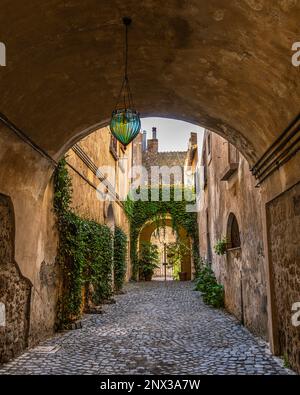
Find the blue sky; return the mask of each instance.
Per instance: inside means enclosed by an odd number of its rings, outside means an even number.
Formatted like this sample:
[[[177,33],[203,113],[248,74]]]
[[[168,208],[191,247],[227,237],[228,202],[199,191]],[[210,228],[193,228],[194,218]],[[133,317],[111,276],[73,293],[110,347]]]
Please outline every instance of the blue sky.
[[[198,145],[200,150],[203,134],[204,129],[200,127],[193,124],[182,121],[172,119],[162,118],[142,118],[141,122],[142,126],[142,130],[147,130],[147,138],[151,138],[152,134],[152,128],[153,126],[157,128],[157,136],[159,140],[159,152],[168,151],[186,151],[188,146],[188,142],[191,132],[197,132],[198,136]]]

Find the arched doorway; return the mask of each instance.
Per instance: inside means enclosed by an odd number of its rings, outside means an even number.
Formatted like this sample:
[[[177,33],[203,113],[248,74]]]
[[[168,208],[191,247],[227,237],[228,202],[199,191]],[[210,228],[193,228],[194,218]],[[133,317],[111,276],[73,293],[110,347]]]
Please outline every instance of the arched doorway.
[[[168,260],[168,247],[173,244],[177,242],[178,236],[174,230],[169,226],[161,228],[157,228],[152,234],[150,239],[150,243],[157,246],[159,255],[159,259],[158,268],[154,270],[153,280],[170,280],[174,279],[174,269],[172,264]]]
[[[244,324],[243,279],[243,272],[241,256],[241,245],[239,227],[238,221],[234,213],[230,213],[228,217],[227,226],[227,232],[226,236],[227,242],[227,251],[226,255],[227,265],[227,279],[225,285],[225,302],[226,308],[240,320],[242,324]]]
[[[219,0],[206,6],[194,0],[182,5],[178,13],[178,1],[172,0],[153,9],[153,3],[146,0],[137,10],[135,1],[127,0],[126,13],[134,15],[132,52],[137,55],[130,71],[134,77],[133,88],[140,112],[145,116],[154,115],[178,117],[207,127],[225,137],[240,150],[252,166],[256,163],[269,165],[266,159],[270,158],[277,171],[278,165],[270,148],[283,147],[277,137],[284,136],[299,111],[299,69],[291,65],[291,42],[297,38],[299,6],[298,2],[277,2],[272,10],[271,2],[226,2]],[[1,40],[10,44],[8,67],[1,69],[0,81],[3,94],[0,98],[1,112],[1,134],[0,139],[1,155],[1,192],[11,196],[15,205],[17,224],[16,238],[28,233],[32,242],[31,251],[24,250],[21,243],[17,243],[16,255],[22,272],[33,280],[36,276],[36,268],[32,267],[38,260],[39,246],[35,243],[39,238],[39,229],[28,224],[28,218],[34,218],[33,223],[40,223],[40,203],[53,170],[51,158],[57,159],[78,140],[101,126],[106,125],[118,92],[123,39],[121,20],[123,7],[120,0],[114,0],[98,7],[94,1],[86,5],[72,0],[60,6],[50,5],[50,1],[31,0],[31,8],[22,3],[12,14],[11,2],[3,0],[1,17]],[[299,156],[289,156],[289,164],[279,173],[275,172],[270,180],[263,187],[264,204],[299,182]],[[272,41],[256,39],[278,31],[282,32]],[[19,34],[31,45],[20,50]],[[107,47],[114,56],[113,62],[107,62]],[[277,237],[269,240],[269,244],[277,244]],[[78,61],[79,54],[85,57],[86,61]],[[23,144],[15,134],[22,137],[27,144]],[[274,212],[274,218],[280,217],[280,212]],[[161,25],[166,26],[161,35]],[[284,261],[282,251],[279,260]],[[269,247],[266,241],[266,254]],[[270,336],[272,341],[272,322]],[[22,26],[17,22],[22,19]]]
[[[193,274],[194,270],[192,256],[192,250],[191,248],[192,242],[186,230],[181,226],[179,226],[176,233],[177,233],[174,237],[170,238],[169,242],[180,242],[185,244],[188,250],[188,251],[182,258],[181,266],[180,271],[187,274],[183,277],[187,280],[191,280],[193,278]],[[157,220],[151,220],[147,221],[140,231],[138,239],[138,246],[140,251],[143,242],[151,242],[151,238],[153,241],[153,234],[159,230],[160,230],[162,239],[164,238],[163,234],[164,228],[169,229],[169,236],[173,231],[172,222],[172,218],[168,216],[160,223],[158,223]],[[159,270],[160,278],[162,273],[164,278],[164,271],[163,264],[168,262],[168,256],[161,256],[162,261]],[[166,258],[167,262],[164,262]]]
[[[105,213],[105,224],[110,228],[112,232],[114,232],[116,224],[114,210],[113,205],[111,202],[107,201],[107,205],[106,203],[104,207]]]
[[[227,228],[227,247],[230,251],[230,249],[239,248],[241,247],[240,234],[238,222],[235,215],[231,212],[228,219]]]

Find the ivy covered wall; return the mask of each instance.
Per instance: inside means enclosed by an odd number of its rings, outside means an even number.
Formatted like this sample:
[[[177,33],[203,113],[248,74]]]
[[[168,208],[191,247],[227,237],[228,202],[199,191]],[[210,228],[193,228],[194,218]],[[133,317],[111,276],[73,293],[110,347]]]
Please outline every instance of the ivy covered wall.
[[[139,200],[133,200],[129,197],[125,203],[125,210],[128,216],[130,223],[130,252],[132,267],[132,275],[133,279],[137,279],[138,267],[138,242],[140,232],[146,222],[150,220],[156,221],[158,227],[164,226],[167,215],[171,217],[171,226],[178,234],[181,227],[185,229],[192,242],[194,266],[196,275],[199,269],[199,243],[197,217],[197,212],[188,212],[186,206],[196,202],[187,201],[184,196],[190,196],[190,191],[179,187],[167,187],[170,191],[170,198],[165,202],[163,198],[165,191],[163,186],[156,190],[148,188],[141,189],[140,194],[143,198]],[[155,201],[151,200],[151,195],[159,198]],[[181,200],[177,199],[180,194]]]
[[[120,292],[124,283],[126,274],[127,264],[127,242],[128,238],[124,231],[120,227],[116,227],[114,234],[114,288],[115,292]]]
[[[121,229],[117,228],[114,236],[108,226],[100,224],[92,220],[80,217],[71,209],[72,193],[72,183],[66,165],[66,159],[62,159],[56,171],[55,178],[55,186],[54,207],[57,217],[57,223],[59,231],[59,246],[57,259],[63,274],[63,280],[57,318],[57,327],[66,328],[92,306],[98,305],[112,296],[113,292],[112,286],[113,258],[116,265],[115,276],[115,282],[117,289],[121,289],[124,279],[126,268],[125,256],[127,239],[125,234]],[[123,248],[121,255],[116,252],[117,246]],[[115,242],[115,252],[113,247]]]

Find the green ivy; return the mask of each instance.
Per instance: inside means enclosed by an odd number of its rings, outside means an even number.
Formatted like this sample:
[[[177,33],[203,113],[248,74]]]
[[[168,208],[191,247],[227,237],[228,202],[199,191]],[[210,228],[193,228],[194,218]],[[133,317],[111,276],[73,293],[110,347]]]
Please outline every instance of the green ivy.
[[[227,238],[225,237],[221,238],[223,239],[218,240],[214,247],[214,250],[217,255],[221,256],[226,254],[227,248]]]
[[[126,269],[127,244],[127,235],[123,232],[121,228],[117,227],[116,226],[114,236],[114,285],[116,292],[122,291],[121,290],[125,281]]]
[[[173,269],[173,278],[174,280],[178,280],[180,278],[178,273],[182,272],[182,262],[185,257],[191,253],[190,249],[185,243],[178,240],[177,242],[171,243],[167,246],[167,251],[168,263],[172,265]]]
[[[165,189],[162,187],[155,191],[159,197],[159,201],[151,201],[151,188],[144,188],[140,189],[141,194],[149,198],[147,201],[141,200],[132,201],[129,196],[125,204],[125,210],[130,222],[130,231],[131,235],[130,240],[131,261],[132,265],[133,278],[136,279],[138,271],[138,257],[137,253],[139,233],[145,223],[149,220],[153,220],[157,222],[157,226],[159,229],[162,225],[164,226],[166,216],[170,215],[172,219],[172,227],[178,233],[179,228],[183,227],[193,242],[193,255],[196,273],[197,274],[199,267],[199,250],[198,231],[197,212],[186,212],[186,205],[194,203],[195,202],[187,202],[184,197],[186,190],[179,187],[170,187],[170,199],[167,201],[163,201],[162,197]],[[181,192],[182,200],[178,201],[174,198]]]
[[[112,294],[112,261],[113,257],[112,252],[113,247],[112,244],[112,235],[110,230],[107,226],[101,225],[93,221],[84,221],[85,223],[87,234],[85,249],[86,257],[86,274],[85,282],[93,285],[94,292],[92,296],[92,300],[94,304],[98,305],[104,300],[110,298]]]
[[[152,277],[154,273],[155,268],[158,268],[159,258],[159,256],[158,247],[152,243],[143,241],[141,247],[141,252],[139,261],[139,275],[141,279],[146,281],[151,280]]]
[[[204,264],[201,268],[196,279],[196,285],[195,290],[200,291],[202,295],[203,299],[205,303],[214,307],[219,308],[224,306],[224,289],[222,285],[218,284],[214,273],[210,266]]]
[[[57,217],[57,224],[59,232],[59,246],[57,259],[62,269],[63,278],[62,295],[59,302],[58,311],[58,326],[61,328],[66,328],[74,321],[80,317],[84,308],[84,294],[86,299],[90,300],[95,304],[101,303],[101,301],[110,297],[112,293],[112,235],[110,230],[107,226],[101,225],[91,220],[84,219],[75,214],[70,207],[72,196],[72,183],[66,167],[66,161],[62,158],[56,170],[54,180],[54,207]]]

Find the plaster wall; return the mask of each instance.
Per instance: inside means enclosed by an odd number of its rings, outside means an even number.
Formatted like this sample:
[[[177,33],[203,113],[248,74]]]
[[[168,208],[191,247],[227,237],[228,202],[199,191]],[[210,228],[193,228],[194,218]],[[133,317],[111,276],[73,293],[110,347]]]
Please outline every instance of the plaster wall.
[[[53,195],[52,176],[54,167],[38,153],[14,135],[11,131],[1,125],[0,130],[0,193],[10,197],[14,216],[14,261],[22,276],[31,283],[30,312],[30,322],[28,332],[28,344],[32,345],[53,333],[55,318],[55,308],[58,296],[57,287],[59,280],[59,271],[55,263],[58,239],[55,224],[55,217],[52,209],[53,205]]]
[[[220,181],[228,164],[228,142],[212,132],[211,137],[211,152],[207,159],[207,184],[201,192],[200,209],[198,214],[199,222],[200,252],[201,256],[209,259],[208,240],[210,240],[212,259],[212,266],[219,281],[225,286],[225,302],[227,309],[239,319],[256,334],[268,338],[267,315],[267,297],[265,260],[263,240],[263,229],[261,215],[262,206],[260,189],[254,189],[255,181],[250,172],[248,163],[241,155],[238,168],[227,181]],[[237,250],[229,250],[225,256],[218,256],[213,248],[217,241],[227,236],[228,221],[230,213],[234,214],[238,222],[240,234],[241,248]]]

